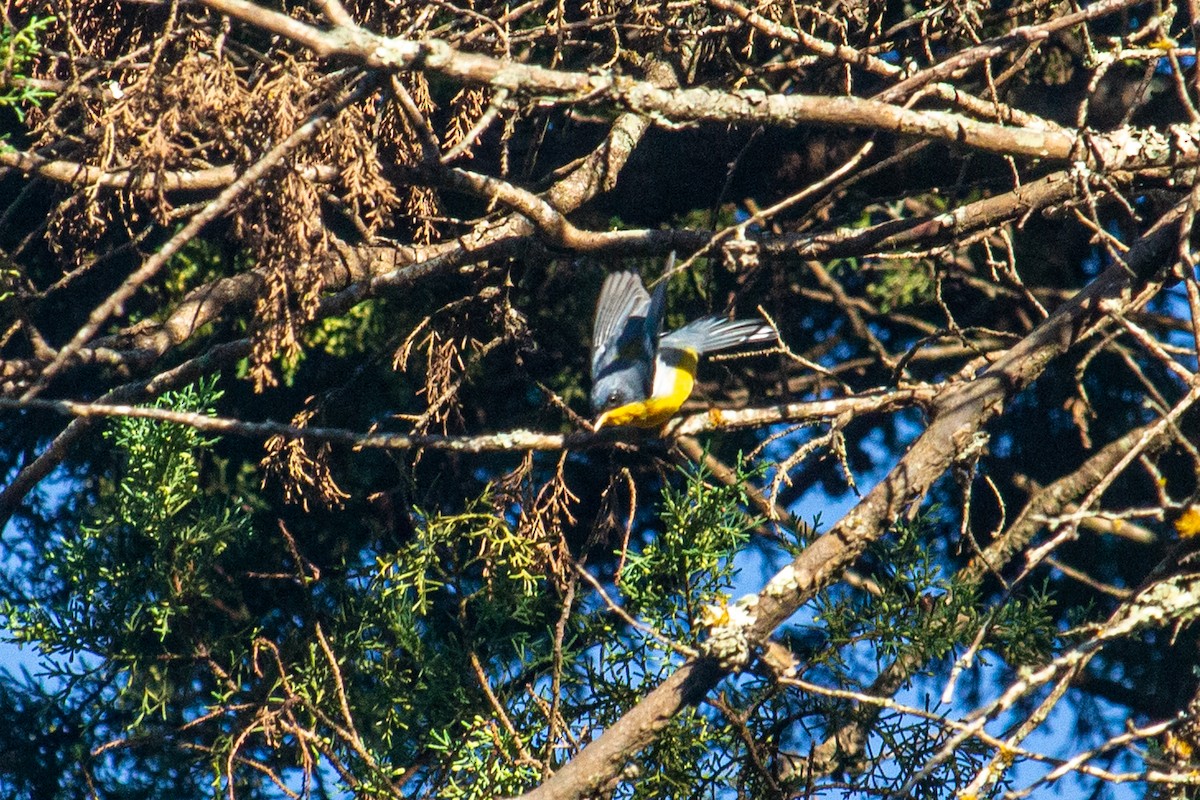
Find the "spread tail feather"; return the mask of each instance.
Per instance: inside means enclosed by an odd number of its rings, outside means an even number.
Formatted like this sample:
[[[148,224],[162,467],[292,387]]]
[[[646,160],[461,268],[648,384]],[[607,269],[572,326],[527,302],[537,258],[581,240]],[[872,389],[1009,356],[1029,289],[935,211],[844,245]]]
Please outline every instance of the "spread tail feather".
[[[777,342],[777,335],[773,328],[762,320],[731,320],[718,316],[709,316],[694,321],[677,330],[669,332],[660,339],[660,346],[693,350],[699,354],[704,354],[744,344]]]

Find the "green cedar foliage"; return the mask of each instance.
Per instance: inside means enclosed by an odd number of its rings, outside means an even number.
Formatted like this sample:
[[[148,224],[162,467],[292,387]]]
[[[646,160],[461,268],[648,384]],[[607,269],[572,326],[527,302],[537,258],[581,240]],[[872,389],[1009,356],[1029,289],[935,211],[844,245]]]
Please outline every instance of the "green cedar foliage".
[[[20,122],[25,122],[25,110],[30,106],[39,106],[41,101],[54,96],[52,92],[38,87],[27,82],[29,66],[41,48],[39,38],[48,27],[54,24],[55,17],[31,15],[20,27],[15,27],[6,20],[0,25],[0,62],[4,70],[3,81],[0,85],[0,109],[9,109]]]

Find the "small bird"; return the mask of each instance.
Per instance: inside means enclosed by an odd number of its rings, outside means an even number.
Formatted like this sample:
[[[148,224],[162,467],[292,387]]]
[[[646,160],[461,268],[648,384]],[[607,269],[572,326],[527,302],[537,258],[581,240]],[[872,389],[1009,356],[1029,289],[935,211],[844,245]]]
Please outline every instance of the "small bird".
[[[660,427],[678,411],[692,391],[700,355],[748,343],[776,342],[777,334],[771,326],[759,320],[731,320],[718,316],[704,317],[663,335],[666,281],[660,282],[651,296],[635,272],[609,273],[598,298],[592,338],[592,378],[591,407],[597,416],[595,427],[630,425],[645,428]],[[669,272],[675,258],[672,253],[667,266]]]

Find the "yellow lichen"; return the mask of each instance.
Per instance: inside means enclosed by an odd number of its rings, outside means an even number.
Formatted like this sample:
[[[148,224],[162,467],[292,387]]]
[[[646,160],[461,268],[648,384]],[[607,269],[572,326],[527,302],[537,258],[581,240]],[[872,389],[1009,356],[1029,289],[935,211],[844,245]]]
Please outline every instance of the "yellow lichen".
[[[1174,523],[1175,529],[1180,537],[1186,539],[1200,534],[1200,506],[1192,506]]]

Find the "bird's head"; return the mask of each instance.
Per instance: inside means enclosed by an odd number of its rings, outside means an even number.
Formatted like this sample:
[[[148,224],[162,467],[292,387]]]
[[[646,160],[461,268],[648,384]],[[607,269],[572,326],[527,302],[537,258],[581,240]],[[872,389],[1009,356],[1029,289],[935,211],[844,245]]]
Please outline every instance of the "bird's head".
[[[620,414],[614,415],[613,412],[630,406],[638,401],[642,395],[636,391],[633,387],[614,382],[613,386],[603,387],[604,391],[596,395],[600,400],[600,404],[593,409],[597,415],[594,427],[598,430],[606,425],[610,426],[624,424],[618,418]]]

